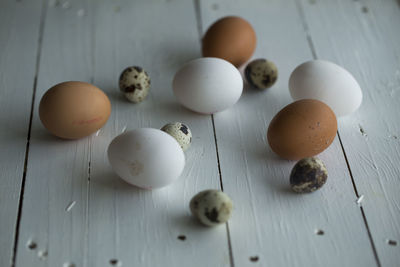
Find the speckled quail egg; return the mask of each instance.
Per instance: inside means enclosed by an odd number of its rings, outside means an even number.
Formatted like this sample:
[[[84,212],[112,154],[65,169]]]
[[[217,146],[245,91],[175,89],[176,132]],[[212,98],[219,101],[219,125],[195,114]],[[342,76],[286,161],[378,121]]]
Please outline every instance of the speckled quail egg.
[[[207,226],[215,226],[226,222],[230,218],[233,209],[233,205],[231,200],[229,196],[223,192],[218,190],[206,190],[201,192],[194,196],[190,202],[190,209],[193,215],[202,223]]]
[[[121,74],[119,80],[119,87],[120,89],[128,100],[134,103],[138,103],[144,100],[148,94],[150,87],[151,82],[149,76],[147,72],[143,70],[143,68],[137,66],[133,66],[125,69]]]
[[[271,87],[276,81],[278,77],[278,71],[276,65],[272,62],[265,59],[256,59],[251,62],[246,66],[245,71],[245,75],[246,79],[251,86],[260,89],[266,89]]]
[[[176,139],[181,147],[183,151],[185,151],[190,147],[192,139],[192,134],[189,128],[184,124],[179,122],[174,122],[176,123],[169,123],[165,125],[161,128],[161,130],[167,133]]]
[[[320,188],[324,185],[327,179],[328,173],[326,168],[323,162],[319,159],[315,157],[310,157],[302,159],[296,163],[291,172],[290,177],[290,183],[293,190],[298,193],[309,193],[315,191]]]

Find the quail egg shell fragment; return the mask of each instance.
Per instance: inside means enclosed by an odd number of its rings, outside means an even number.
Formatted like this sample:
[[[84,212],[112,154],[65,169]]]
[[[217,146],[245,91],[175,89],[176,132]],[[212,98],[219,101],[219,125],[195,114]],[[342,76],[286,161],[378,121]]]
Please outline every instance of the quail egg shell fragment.
[[[108,148],[108,159],[114,171],[125,181],[135,186],[147,189],[161,188],[170,184],[179,178],[184,168],[185,162],[185,157],[181,148],[174,138],[161,130],[148,128],[142,128],[125,132],[113,139]]]
[[[161,130],[167,133],[176,139],[183,151],[185,151],[190,147],[192,140],[192,134],[190,129],[184,124],[180,122],[177,122],[173,123],[169,123],[162,127]]]
[[[256,59],[251,62],[246,66],[245,71],[245,75],[246,79],[251,86],[258,89],[265,89],[269,88],[274,85],[278,77],[278,71],[276,65],[272,62],[265,59]]]
[[[326,181],[328,176],[328,172],[323,162],[319,159],[315,157],[308,157],[310,158],[305,158],[297,162],[293,168],[290,175],[290,183],[293,190],[298,193],[308,193],[313,192],[320,188],[324,185]]]
[[[233,209],[233,205],[231,200],[229,196],[223,192],[218,190],[206,190],[201,192],[194,196],[190,202],[190,209],[192,214],[202,223],[207,226],[215,226],[227,222],[231,215]]]
[[[151,82],[148,74],[141,67],[136,66],[132,66],[134,67],[129,67],[124,70],[121,74],[119,80],[119,87],[120,89],[128,100],[134,103],[138,103],[143,101],[147,97],[150,87]]]

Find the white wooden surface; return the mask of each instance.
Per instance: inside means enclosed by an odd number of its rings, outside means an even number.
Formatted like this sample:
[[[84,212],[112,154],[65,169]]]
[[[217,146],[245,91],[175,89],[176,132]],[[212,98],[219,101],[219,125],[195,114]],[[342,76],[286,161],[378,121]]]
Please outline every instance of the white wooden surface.
[[[39,28],[41,13],[41,4],[33,2],[23,4],[12,1],[0,1],[0,130],[0,237],[0,266],[9,266],[13,258],[14,240],[17,226],[18,210],[20,203],[20,193],[24,173],[25,157],[33,91],[36,72],[36,61],[37,57]]]
[[[380,260],[383,266],[400,266],[399,244],[400,240],[400,199],[398,195],[400,178],[400,138],[400,120],[398,116],[400,99],[400,2],[390,1],[330,1],[325,5],[311,5],[304,0],[305,19],[314,43],[317,56],[323,58],[334,60],[352,72],[364,90],[364,102],[359,111],[352,116],[345,118],[339,122],[339,129],[346,153],[359,194],[365,196],[363,207]],[[326,19],[328,15],[337,22],[332,23]],[[397,246],[389,245],[390,240],[397,241]],[[331,14],[334,7],[338,12]]]
[[[0,266],[372,266],[400,266],[400,198],[398,194],[400,171],[399,162],[400,122],[398,118],[400,95],[400,4],[393,0],[318,0],[186,1],[182,0],[148,1],[108,0],[30,1],[2,0],[0,4],[0,178]],[[339,121],[339,135],[329,149],[320,155],[328,167],[330,177],[322,190],[309,195],[292,194],[287,181],[293,162],[281,160],[271,152],[264,138],[269,122],[279,109],[291,102],[287,87],[288,77],[296,65],[313,58],[329,59],[343,66],[353,73],[363,89],[364,101],[359,111]],[[212,22],[224,15],[239,15],[249,20],[256,30],[258,41],[255,57],[265,57],[275,61],[279,70],[278,84],[264,93],[246,89],[240,101],[232,108],[211,117],[195,114],[179,106],[172,95],[171,82],[175,71],[187,61],[200,56],[200,36]],[[193,145],[186,153],[187,161],[183,175],[178,182],[161,190],[145,191],[129,186],[112,173],[105,154],[108,143],[125,128],[151,127],[158,128],[171,121],[182,121],[189,125],[194,135]],[[49,135],[38,120],[37,106],[41,96],[52,85],[67,80],[79,80],[93,83],[105,91],[110,98],[113,110],[109,121],[98,134],[76,141],[63,141]],[[202,189],[221,188],[233,198],[235,208],[233,216],[227,225],[211,229],[200,226],[189,214],[188,203],[193,195]],[[120,72],[128,65],[140,65],[148,71],[152,79],[152,88],[147,100],[139,105],[131,105],[118,93],[117,80]],[[35,90],[34,107],[31,121],[31,104]],[[355,201],[362,196],[361,208]],[[27,170],[24,176],[25,157]]]
[[[89,81],[92,74],[90,56],[91,36],[86,33],[90,31],[90,21],[88,17],[76,17],[76,7],[66,10],[59,7],[51,7],[46,4],[44,13],[45,19],[41,47],[41,53],[37,85],[35,109],[33,115],[28,165],[19,231],[19,236],[16,257],[16,266],[62,266],[63,262],[69,261],[81,263],[85,257],[84,242],[85,233],[87,188],[88,167],[90,152],[90,138],[74,141],[64,141],[51,136],[42,126],[38,117],[38,105],[40,98],[49,87],[62,81],[73,80]],[[65,208],[73,201],[77,201],[72,210],[68,212]],[[36,249],[29,249],[29,242],[34,242],[38,245]]]
[[[216,11],[212,12],[213,2],[202,1],[203,29],[222,15],[234,14],[241,15],[249,20],[258,34],[258,44],[255,57],[266,57],[277,63],[280,76],[277,85],[267,92],[261,93],[248,90],[244,93],[238,104],[229,110],[216,115],[216,128],[223,180],[225,191],[234,198],[237,210],[231,224],[232,247],[235,262],[239,267],[248,264],[250,255],[258,255],[260,262],[271,262],[273,266],[354,266],[358,264],[362,266],[371,266],[376,265],[365,227],[360,227],[364,222],[358,206],[355,202],[356,198],[340,144],[337,138],[327,151],[320,155],[330,170],[330,177],[325,189],[309,195],[298,196],[288,190],[288,177],[294,162],[281,160],[269,149],[266,140],[266,130],[272,117],[284,106],[291,102],[287,87],[288,80],[290,73],[299,63],[312,58],[296,4],[288,6],[286,1],[252,1],[253,9],[246,8],[247,2],[226,0]],[[323,230],[326,234],[322,236],[314,234],[317,229]],[[273,23],[285,17],[281,24]],[[289,35],[288,32],[299,33]]]

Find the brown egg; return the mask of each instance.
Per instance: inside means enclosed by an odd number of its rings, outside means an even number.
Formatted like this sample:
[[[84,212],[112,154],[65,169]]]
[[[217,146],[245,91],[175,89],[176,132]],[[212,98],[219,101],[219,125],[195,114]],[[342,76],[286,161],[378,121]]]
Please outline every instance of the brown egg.
[[[78,139],[89,135],[95,132],[103,126],[107,121],[111,112],[111,105],[107,96],[98,88],[91,84],[83,82],[71,81],[61,83],[54,86],[45,93],[40,102],[39,111],[40,118],[44,126],[53,134],[59,137],[67,139]]]
[[[318,154],[327,148],[333,141],[336,135],[337,129],[337,121],[334,113],[329,106],[318,100],[304,99],[289,104],[276,114],[270,123],[268,130],[267,137],[269,144],[273,151],[283,158],[287,159],[296,160],[307,157],[311,157]]]
[[[202,40],[202,52],[204,57],[214,57],[221,58],[228,61],[237,67],[241,66],[241,65],[251,58],[256,46],[256,35],[254,30],[250,24],[245,20],[239,17],[229,16],[230,17],[225,17],[215,22],[207,31]]]

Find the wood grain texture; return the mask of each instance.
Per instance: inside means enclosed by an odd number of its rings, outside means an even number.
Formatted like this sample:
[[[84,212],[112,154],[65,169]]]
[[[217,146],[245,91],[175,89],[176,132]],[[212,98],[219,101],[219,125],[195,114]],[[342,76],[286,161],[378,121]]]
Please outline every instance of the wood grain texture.
[[[42,125],[38,117],[38,104],[45,91],[57,83],[70,80],[76,80],[90,82],[92,75],[91,52],[91,25],[89,16],[78,16],[77,11],[81,9],[88,10],[88,3],[83,1],[70,6],[68,9],[61,6],[50,5],[46,6],[46,14],[42,45],[42,53],[37,85],[36,102],[32,127],[29,161],[27,172],[24,198],[16,262],[16,266],[61,266],[65,263],[73,263],[77,266],[81,266],[86,256],[84,242],[85,235],[87,194],[87,184],[90,153],[89,149],[90,138],[72,141],[62,140],[51,135]],[[36,249],[29,249],[27,245],[31,240],[37,244]],[[75,204],[70,210],[66,209],[74,200]]]
[[[382,266],[398,266],[400,262],[400,199],[399,194],[400,178],[400,121],[398,116],[400,97],[400,37],[399,33],[400,25],[400,9],[397,1],[321,1],[311,4],[307,1],[302,1],[306,21],[318,57],[336,62],[350,71],[359,82],[363,91],[363,104],[357,112],[339,120],[339,130],[359,195],[365,195],[362,204]],[[396,245],[388,240],[396,241]],[[333,14],[330,10],[337,10]]]
[[[38,66],[37,87],[15,266],[340,266],[397,266],[400,261],[400,199],[398,195],[400,171],[400,126],[397,114],[400,97],[400,5],[394,0],[334,0],[248,1],[120,0],[48,1],[43,14],[42,1],[7,1],[0,1],[0,127],[0,168],[2,181],[0,188],[0,266],[11,266],[24,161],[35,72]],[[257,50],[254,57],[265,57],[277,63],[279,73],[278,84],[263,93],[246,87],[243,96],[235,106],[214,116],[224,190],[232,197],[235,209],[228,226],[232,247],[233,263],[230,259],[227,227],[204,228],[191,217],[188,206],[192,196],[203,189],[219,188],[220,184],[213,128],[211,117],[195,114],[181,107],[173,96],[171,84],[175,72],[187,61],[201,56],[198,30],[205,29],[218,18],[234,14],[244,17],[254,26],[258,37]],[[364,101],[359,111],[338,121],[340,137],[320,157],[326,164],[329,172],[328,183],[314,194],[300,195],[292,193],[289,186],[289,173],[295,162],[280,159],[270,150],[265,137],[269,122],[280,109],[291,102],[287,86],[289,74],[299,64],[314,57],[330,60],[348,69],[360,83],[364,94]],[[150,191],[136,189],[119,179],[108,164],[106,149],[111,140],[125,129],[145,127],[161,128],[165,123],[179,121],[188,124],[193,133],[193,144],[186,153],[185,171],[176,183],[163,189]],[[40,122],[37,111],[39,99],[51,85],[68,80],[90,81],[105,91],[112,102],[113,111],[109,121],[98,134],[76,141],[61,140],[49,135]],[[145,102],[135,105],[125,100],[118,90],[118,78],[121,71],[129,65],[141,65],[151,76],[153,86]],[[41,14],[45,15],[42,48],[38,42]],[[360,209],[356,201],[360,195],[364,196]],[[39,65],[35,66],[38,52],[42,50]],[[374,258],[374,245],[379,262]]]
[[[204,30],[216,19],[229,14],[240,15],[249,21],[254,27],[258,37],[258,43],[255,57],[265,57],[275,62],[278,66],[279,76],[277,84],[273,88],[263,92],[247,89],[240,100],[233,108],[215,115],[215,120],[224,190],[232,197],[236,209],[233,218],[229,221],[234,261],[236,266],[253,266],[254,264],[262,266],[377,266],[361,212],[355,201],[356,197],[338,138],[320,157],[326,163],[329,173],[328,183],[320,190],[309,195],[299,195],[291,192],[289,185],[289,173],[295,162],[282,160],[273,154],[266,142],[266,133],[269,122],[282,107],[291,102],[287,86],[289,74],[297,65],[312,58],[297,5],[293,2],[271,1],[251,1],[251,8],[248,2],[238,1],[221,1],[216,4],[212,1],[202,1],[201,7]],[[323,231],[323,235],[316,234],[319,230]]]
[[[194,9],[191,1],[102,1],[94,6],[95,44],[94,59],[95,72],[94,83],[104,89],[111,98],[113,109],[109,122],[93,141],[91,157],[91,176],[89,202],[88,245],[88,266],[101,266],[115,258],[125,266],[229,266],[229,255],[226,228],[222,226],[214,229],[208,229],[198,224],[190,215],[188,205],[192,196],[200,190],[211,188],[219,188],[219,181],[213,132],[210,116],[197,115],[181,107],[174,98],[171,85],[174,74],[185,62],[200,56],[200,52]],[[186,163],[184,172],[177,182],[163,189],[149,191],[136,189],[119,179],[111,170],[106,155],[107,146],[114,137],[121,133],[124,128],[131,129],[143,127],[161,128],[164,124],[180,120],[191,128],[193,135],[193,144],[186,152]],[[152,84],[148,98],[144,102],[134,105],[123,98],[118,89],[118,78],[121,71],[132,64],[143,67],[150,75]],[[185,236],[186,240],[177,239],[181,235]]]
[[[0,1],[0,129],[0,181],[0,266],[11,266],[19,202],[23,173],[29,121],[34,82],[39,30],[41,11],[41,1],[33,1],[23,5],[14,1]]]
[[[198,57],[200,50],[192,2],[178,1],[168,1],[161,4],[155,1],[125,1],[107,2],[92,1],[80,3],[72,3],[70,7],[48,6],[43,43],[43,53],[38,82],[38,97],[54,84],[67,80],[92,81],[109,95],[113,108],[112,116],[106,126],[96,135],[76,141],[59,140],[48,134],[35,114],[33,125],[30,156],[30,167],[28,171],[17,258],[17,266],[60,266],[64,264],[74,264],[78,266],[108,266],[114,258],[126,266],[138,264],[142,266],[171,266],[195,264],[213,266],[229,265],[227,234],[224,226],[209,231],[191,218],[188,207],[191,196],[203,189],[219,188],[219,181],[213,132],[210,116],[197,115],[180,107],[174,99],[171,86],[172,78],[178,67],[190,59]],[[125,128],[153,127],[158,128],[171,121],[181,121],[189,125],[194,135],[193,145],[186,154],[187,162],[184,173],[178,182],[165,189],[150,191],[139,190],[123,182],[113,174],[106,158],[106,149],[110,141]],[[126,66],[137,65],[144,67],[152,77],[152,88],[147,100],[135,106],[124,99],[117,88],[119,74]],[[37,243],[37,249],[28,250],[26,244],[31,240]],[[180,235],[185,235],[186,241],[178,239]],[[158,14],[155,21],[153,14]]]

